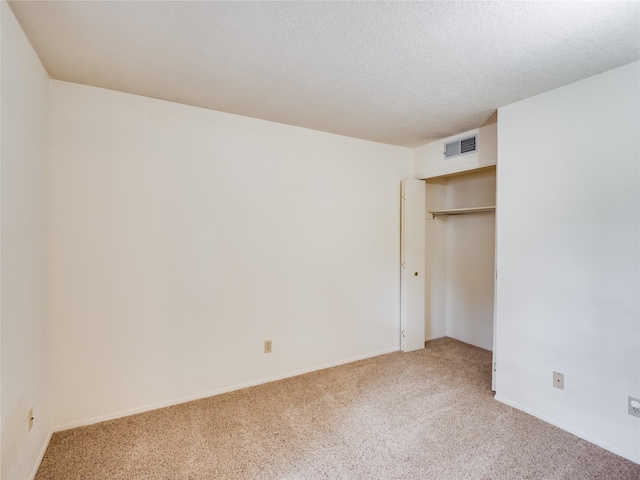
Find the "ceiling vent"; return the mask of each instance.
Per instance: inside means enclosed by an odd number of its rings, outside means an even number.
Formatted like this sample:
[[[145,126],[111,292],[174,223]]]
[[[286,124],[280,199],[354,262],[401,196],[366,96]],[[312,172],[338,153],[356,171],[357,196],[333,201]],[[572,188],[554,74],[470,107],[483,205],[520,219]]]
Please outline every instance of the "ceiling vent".
[[[451,142],[445,144],[445,149],[444,154],[446,159],[470,153],[476,152],[477,148],[476,135],[464,138]]]

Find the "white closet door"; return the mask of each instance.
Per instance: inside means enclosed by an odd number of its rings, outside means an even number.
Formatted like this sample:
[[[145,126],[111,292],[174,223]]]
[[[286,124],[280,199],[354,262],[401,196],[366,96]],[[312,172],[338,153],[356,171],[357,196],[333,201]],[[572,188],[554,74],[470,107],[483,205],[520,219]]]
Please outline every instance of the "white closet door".
[[[401,249],[401,349],[406,352],[424,348],[425,336],[425,216],[425,184],[424,180],[406,179],[402,181]]]

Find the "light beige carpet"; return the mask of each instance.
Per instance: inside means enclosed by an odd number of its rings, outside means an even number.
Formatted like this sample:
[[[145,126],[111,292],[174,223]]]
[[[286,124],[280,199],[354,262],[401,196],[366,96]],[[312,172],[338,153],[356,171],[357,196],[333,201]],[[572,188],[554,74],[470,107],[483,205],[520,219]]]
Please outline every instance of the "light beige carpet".
[[[54,434],[37,475],[37,480],[54,479],[372,479],[560,479],[583,480],[589,479],[640,480],[640,466],[494,400],[490,387],[491,353],[447,338],[428,342],[426,350],[410,353],[394,353],[289,379],[103,423]]]

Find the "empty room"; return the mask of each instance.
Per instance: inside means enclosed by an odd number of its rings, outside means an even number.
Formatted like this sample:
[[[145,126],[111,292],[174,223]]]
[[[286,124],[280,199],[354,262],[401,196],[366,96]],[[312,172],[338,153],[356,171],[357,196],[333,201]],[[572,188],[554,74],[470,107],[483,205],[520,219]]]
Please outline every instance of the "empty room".
[[[640,478],[640,1],[422,1],[0,1],[0,476],[1,480],[137,479],[591,479],[636,480]]]

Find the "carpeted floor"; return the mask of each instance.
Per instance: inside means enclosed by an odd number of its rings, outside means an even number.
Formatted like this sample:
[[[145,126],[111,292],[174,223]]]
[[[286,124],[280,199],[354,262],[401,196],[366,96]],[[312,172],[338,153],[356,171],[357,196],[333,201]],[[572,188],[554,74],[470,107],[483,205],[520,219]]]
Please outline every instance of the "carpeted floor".
[[[244,390],[54,434],[35,479],[39,480],[162,479],[503,479],[640,480],[640,466],[494,400],[490,387],[491,353],[445,337],[427,343],[425,350],[409,353],[394,353]]]

